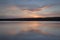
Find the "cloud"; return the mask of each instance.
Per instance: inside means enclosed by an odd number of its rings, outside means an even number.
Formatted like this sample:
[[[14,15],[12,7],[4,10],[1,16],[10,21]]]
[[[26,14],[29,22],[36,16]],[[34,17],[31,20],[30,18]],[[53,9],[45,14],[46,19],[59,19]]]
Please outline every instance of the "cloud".
[[[6,16],[1,18],[7,18],[5,17],[10,18],[15,18],[13,17],[17,18],[15,17],[19,18],[30,17],[36,17],[34,18],[39,17],[43,17],[37,14],[37,10],[32,10],[26,9],[22,9],[16,6],[10,6],[6,8],[0,11],[3,11],[0,13],[2,16]],[[39,11],[42,9],[38,10]],[[0,15],[0,17],[1,17],[1,16]]]
[[[54,14],[54,13],[47,11],[47,12],[43,10],[45,10],[51,7],[52,6],[46,6],[34,9],[30,9],[26,8],[23,9],[17,6],[10,6],[6,8],[2,10],[1,9],[0,15],[1,13],[0,18],[27,18],[33,17],[31,18],[43,17],[49,17],[54,16],[58,16],[60,13],[59,14],[57,13]],[[3,17],[1,17],[2,15]],[[41,12],[42,12],[42,13],[41,14]],[[4,17],[4,16],[5,16],[6,17]]]

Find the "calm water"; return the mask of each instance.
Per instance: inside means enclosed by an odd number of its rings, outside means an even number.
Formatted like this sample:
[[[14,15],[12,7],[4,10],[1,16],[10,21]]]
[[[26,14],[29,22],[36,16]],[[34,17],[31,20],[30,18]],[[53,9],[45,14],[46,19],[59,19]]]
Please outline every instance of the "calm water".
[[[60,22],[58,21],[2,21],[4,22],[0,22],[0,40],[60,40]]]

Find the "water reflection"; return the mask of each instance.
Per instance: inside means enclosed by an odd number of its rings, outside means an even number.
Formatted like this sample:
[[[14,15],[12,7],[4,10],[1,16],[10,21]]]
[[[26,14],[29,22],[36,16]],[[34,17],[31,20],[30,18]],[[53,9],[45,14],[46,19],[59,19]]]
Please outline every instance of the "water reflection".
[[[35,32],[41,32],[43,31],[38,29],[41,25],[45,26],[44,25],[36,21],[33,22],[28,22],[16,23],[9,23],[8,21],[8,24],[4,23],[5,24],[2,24],[0,28],[3,28],[1,29],[0,29],[2,34],[3,31],[5,35],[5,33],[12,34],[16,34],[22,32],[34,31]]]
[[[53,39],[50,37],[49,36],[55,36],[54,39],[55,39],[55,37],[56,37],[56,39],[60,39],[60,22],[47,22],[47,21],[44,21],[44,22],[43,21],[34,21],[32,22],[32,21],[29,21],[29,22],[28,21],[23,21],[23,22],[0,22],[0,35],[15,35],[18,38],[18,36],[17,35],[21,35],[19,36],[21,38],[22,37],[22,39],[25,38],[25,36],[28,38],[29,37],[30,39],[33,39],[33,36],[34,36],[34,39],[36,37],[36,38],[40,38],[41,39],[40,37],[42,37],[42,39],[47,37],[46,36],[49,37],[50,39]],[[31,36],[31,37],[28,36]],[[27,35],[29,35],[27,36]],[[24,37],[23,36],[24,36]],[[57,37],[56,37],[57,36]],[[32,38],[31,38],[32,37]]]

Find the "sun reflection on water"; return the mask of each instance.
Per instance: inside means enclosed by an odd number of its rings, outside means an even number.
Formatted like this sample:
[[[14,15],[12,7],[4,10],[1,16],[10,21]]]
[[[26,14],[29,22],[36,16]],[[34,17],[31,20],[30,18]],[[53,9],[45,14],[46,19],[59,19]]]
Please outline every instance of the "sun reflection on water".
[[[51,33],[51,35],[55,34],[56,35],[60,35],[59,32],[60,34],[59,29],[60,31],[60,27],[59,23],[55,23],[47,22],[33,21],[34,22],[31,21],[27,22],[29,21],[26,21],[22,22],[14,22],[10,23],[12,22],[4,23],[0,24],[1,28],[0,26],[0,34],[3,34],[1,33],[5,34],[14,35],[23,33],[28,32],[26,33],[31,32],[33,32],[41,34],[50,35]]]
[[[46,34],[46,35],[50,33],[46,32],[42,31],[44,30],[37,29],[43,25],[43,24],[40,23],[36,21],[33,22],[28,22],[23,24],[24,28],[23,26],[20,31],[18,30],[19,33],[30,32],[34,32],[42,34]]]

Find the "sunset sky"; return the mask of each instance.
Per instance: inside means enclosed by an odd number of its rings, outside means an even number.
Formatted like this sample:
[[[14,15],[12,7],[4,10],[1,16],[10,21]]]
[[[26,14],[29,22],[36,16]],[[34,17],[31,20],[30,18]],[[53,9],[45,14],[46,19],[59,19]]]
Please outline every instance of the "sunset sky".
[[[45,17],[60,17],[60,0],[0,0],[0,18],[32,18]]]

